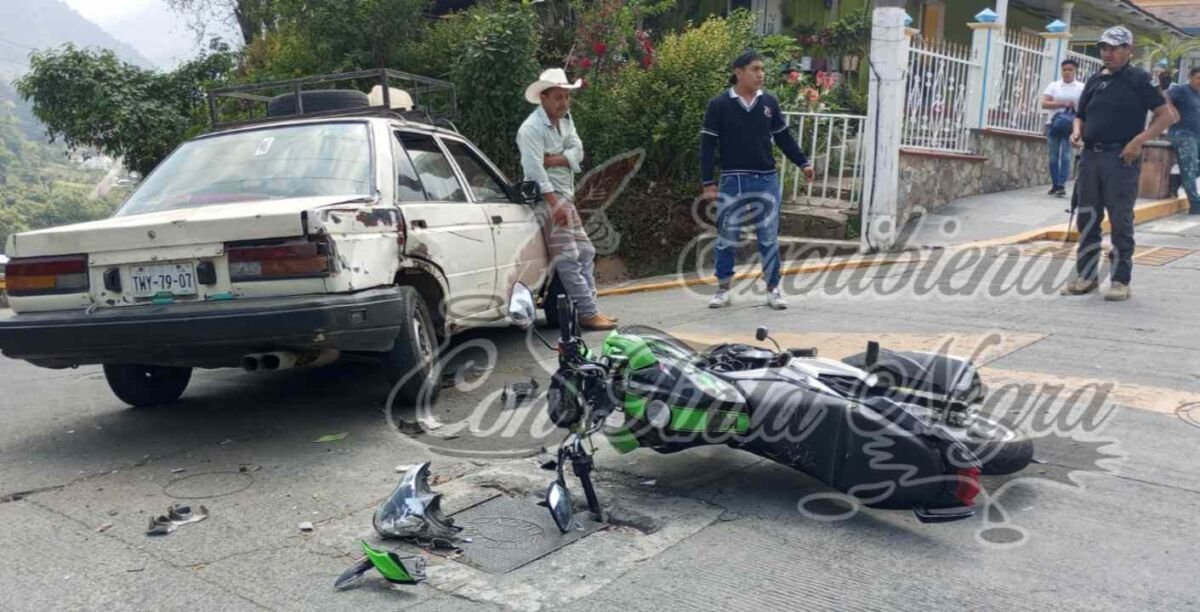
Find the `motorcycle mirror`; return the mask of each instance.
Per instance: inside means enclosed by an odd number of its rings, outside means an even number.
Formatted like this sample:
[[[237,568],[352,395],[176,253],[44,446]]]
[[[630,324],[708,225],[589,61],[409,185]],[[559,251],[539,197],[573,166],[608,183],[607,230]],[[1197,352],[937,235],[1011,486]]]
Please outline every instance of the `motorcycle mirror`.
[[[755,336],[756,340],[760,342],[768,338],[769,334],[768,328],[765,326],[759,326],[756,330]]]
[[[518,282],[513,285],[510,295],[508,310],[511,321],[522,330],[526,330],[532,327],[536,317],[536,309],[532,292],[524,283]]]
[[[569,491],[558,479],[548,486],[545,496],[545,504],[549,509],[554,521],[562,533],[567,533],[571,529],[573,522],[573,510]]]

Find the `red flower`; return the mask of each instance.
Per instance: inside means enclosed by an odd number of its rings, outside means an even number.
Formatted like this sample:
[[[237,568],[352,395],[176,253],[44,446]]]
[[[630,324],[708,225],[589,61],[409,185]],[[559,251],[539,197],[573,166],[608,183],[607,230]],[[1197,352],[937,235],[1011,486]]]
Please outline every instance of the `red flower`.
[[[591,59],[586,57],[581,60],[579,64],[582,69],[586,70],[592,68],[592,63]]]
[[[795,84],[799,80],[801,75],[798,71],[793,70],[789,72],[786,79],[789,84]]]
[[[825,90],[828,90],[833,88],[835,84],[834,74],[822,71],[819,71],[816,76],[816,81],[819,87]]]
[[[602,41],[598,41],[594,43],[592,48],[595,55],[600,56],[604,55],[607,49],[607,45]]]
[[[652,66],[653,60],[652,55],[644,55],[641,59],[641,64],[643,68],[648,69]]]

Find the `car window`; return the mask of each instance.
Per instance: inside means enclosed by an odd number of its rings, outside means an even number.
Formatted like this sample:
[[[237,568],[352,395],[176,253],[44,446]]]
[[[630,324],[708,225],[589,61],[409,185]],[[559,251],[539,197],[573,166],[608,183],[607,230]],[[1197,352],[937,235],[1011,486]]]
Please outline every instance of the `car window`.
[[[484,202],[507,202],[511,200],[503,182],[489,169],[476,153],[463,143],[455,141],[445,140],[445,144],[450,153],[454,158],[471,188],[477,200]]]
[[[466,193],[458,179],[449,160],[431,136],[411,133],[400,133],[400,139],[409,156],[429,199],[434,201],[467,202]]]
[[[340,122],[268,128],[227,133],[187,142],[160,164],[130,196],[116,214],[120,216],[229,203],[316,196],[345,196],[349,198],[373,193],[371,169],[372,152],[366,124],[359,122]]]
[[[417,172],[407,151],[403,146],[398,146],[396,151],[395,158],[395,164],[398,180],[396,197],[399,202],[414,202],[425,201],[429,199]],[[396,136],[402,145],[404,135],[397,132]]]

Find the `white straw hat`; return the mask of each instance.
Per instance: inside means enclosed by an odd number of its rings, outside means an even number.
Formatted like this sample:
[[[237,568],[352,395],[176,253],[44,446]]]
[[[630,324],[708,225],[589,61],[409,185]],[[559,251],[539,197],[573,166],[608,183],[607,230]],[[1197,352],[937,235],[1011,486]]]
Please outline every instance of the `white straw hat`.
[[[533,104],[541,104],[540,97],[541,93],[548,89],[557,87],[571,90],[580,88],[582,84],[582,80],[578,79],[573,83],[568,81],[565,71],[559,68],[553,68],[545,71],[540,75],[538,80],[527,87],[525,93],[525,97],[527,101]]]

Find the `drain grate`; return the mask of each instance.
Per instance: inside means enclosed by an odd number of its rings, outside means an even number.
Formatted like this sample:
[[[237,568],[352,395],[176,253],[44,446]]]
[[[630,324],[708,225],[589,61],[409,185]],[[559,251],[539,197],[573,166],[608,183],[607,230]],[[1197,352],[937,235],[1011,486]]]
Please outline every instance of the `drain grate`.
[[[1133,259],[1134,263],[1139,265],[1162,266],[1197,252],[1193,249],[1170,247],[1136,246]],[[1033,243],[1022,248],[1022,254],[1029,256],[1074,259],[1077,247],[1076,243]],[[1111,247],[1105,244],[1102,248],[1102,256],[1108,258]]]
[[[455,559],[486,572],[497,574],[510,572],[549,554],[598,530],[603,524],[590,519],[590,513],[580,513],[576,515],[577,528],[565,534],[560,532],[547,509],[538,505],[534,499],[517,499],[506,496],[498,496],[452,515],[456,525],[463,526],[462,536],[472,541],[459,544],[463,554]]]

